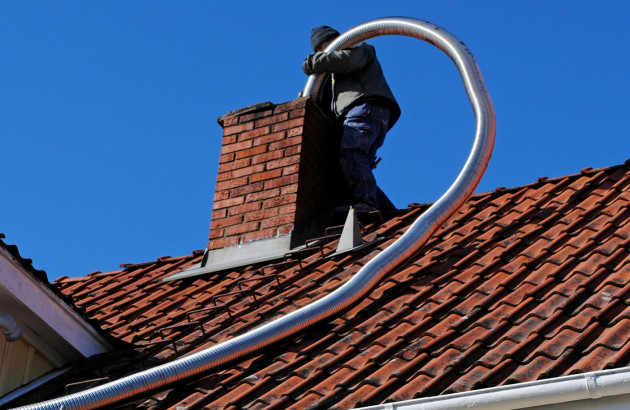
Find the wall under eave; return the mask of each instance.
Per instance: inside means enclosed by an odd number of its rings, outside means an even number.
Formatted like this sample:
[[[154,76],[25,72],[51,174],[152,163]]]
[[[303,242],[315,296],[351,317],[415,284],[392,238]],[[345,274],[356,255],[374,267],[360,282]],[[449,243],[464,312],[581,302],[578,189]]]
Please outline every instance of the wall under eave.
[[[47,373],[57,367],[53,362],[32,345],[22,338],[14,342],[9,342],[4,338],[0,336],[0,396],[16,389],[30,382]]]

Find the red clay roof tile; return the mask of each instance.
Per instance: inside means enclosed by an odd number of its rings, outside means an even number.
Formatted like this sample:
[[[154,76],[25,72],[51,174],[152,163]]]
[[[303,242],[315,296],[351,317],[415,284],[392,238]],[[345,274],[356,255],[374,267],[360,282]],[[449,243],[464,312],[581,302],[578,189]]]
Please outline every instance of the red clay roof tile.
[[[630,172],[627,165],[553,179],[543,178],[531,185],[474,195],[433,237],[413,259],[391,273],[365,299],[331,322],[318,324],[296,340],[289,340],[206,376],[145,399],[162,408],[199,406],[229,408],[342,408],[435,395],[630,365],[630,309],[627,304],[630,294]],[[384,237],[384,241],[361,252],[326,259],[319,253],[299,257],[299,262],[255,266],[169,282],[159,279],[200,262],[201,252],[178,258],[163,257],[151,263],[128,265],[116,272],[90,274],[82,278],[63,278],[53,284],[114,336],[127,343],[149,360],[169,360],[213,345],[275,317],[294,310],[339,287],[364,264],[394,241],[427,206],[423,204],[384,221],[366,224],[364,238]],[[335,239],[323,248],[323,256],[332,255],[337,244]]]

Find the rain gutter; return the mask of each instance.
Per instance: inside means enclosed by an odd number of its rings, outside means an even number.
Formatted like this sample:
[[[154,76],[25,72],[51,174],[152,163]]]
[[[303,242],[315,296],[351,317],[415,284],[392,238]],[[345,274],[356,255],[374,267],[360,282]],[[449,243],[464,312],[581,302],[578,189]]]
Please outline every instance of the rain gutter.
[[[542,380],[458,393],[358,408],[357,410],[426,410],[471,409],[498,410],[519,409],[546,406],[562,403],[570,403],[570,408],[576,408],[577,402],[587,400],[585,407],[590,409],[605,408],[612,408],[610,400],[600,405],[596,399],[609,398],[617,395],[618,401],[627,405],[615,408],[629,408],[630,398],[630,367],[599,371],[575,375],[564,376],[546,380]],[[615,402],[618,407],[620,403]]]

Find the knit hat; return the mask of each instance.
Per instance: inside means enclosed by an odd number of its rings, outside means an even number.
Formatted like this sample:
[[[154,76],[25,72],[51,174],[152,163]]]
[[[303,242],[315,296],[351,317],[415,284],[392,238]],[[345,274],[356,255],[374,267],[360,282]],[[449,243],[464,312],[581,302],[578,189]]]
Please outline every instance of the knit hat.
[[[334,29],[328,26],[322,25],[324,26],[318,26],[312,29],[310,38],[311,48],[315,51],[319,45],[334,38],[339,37],[340,33]]]

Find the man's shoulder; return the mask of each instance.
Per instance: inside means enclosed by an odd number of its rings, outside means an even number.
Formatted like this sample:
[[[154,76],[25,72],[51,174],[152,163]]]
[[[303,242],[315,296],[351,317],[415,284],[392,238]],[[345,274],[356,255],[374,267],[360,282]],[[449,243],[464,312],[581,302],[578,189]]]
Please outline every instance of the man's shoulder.
[[[364,42],[363,42],[351,48],[356,51],[354,52],[359,52],[371,60],[371,59],[376,57],[376,52],[375,48],[371,44]]]
[[[353,47],[354,48],[360,48],[372,51],[375,51],[375,47],[372,45],[366,42],[362,42]]]

